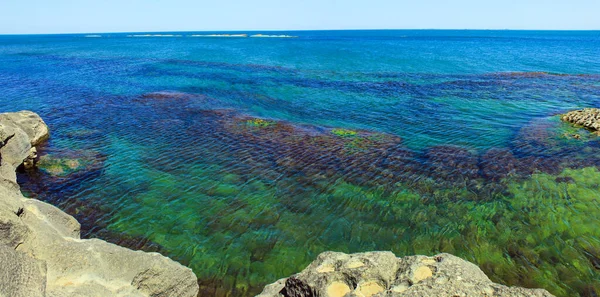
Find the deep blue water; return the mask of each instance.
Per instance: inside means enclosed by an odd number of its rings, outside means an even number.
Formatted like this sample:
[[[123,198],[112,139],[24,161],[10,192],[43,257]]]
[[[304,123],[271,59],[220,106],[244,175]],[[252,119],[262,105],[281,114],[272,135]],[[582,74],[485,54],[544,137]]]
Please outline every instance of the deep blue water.
[[[134,248],[159,251],[192,267],[199,277],[205,295],[240,296],[256,294],[263,285],[303,269],[320,251],[332,250],[346,251],[393,250],[398,256],[417,253],[451,252],[480,264],[493,280],[512,285],[543,287],[560,296],[596,296],[600,289],[600,208],[598,198],[600,143],[594,134],[562,124],[556,115],[572,109],[600,106],[600,31],[513,31],[389,30],[359,31],[238,32],[297,36],[293,38],[210,38],[190,36],[209,32],[135,33],[103,34],[0,36],[0,111],[34,110],[49,124],[53,136],[42,152],[41,170],[20,175],[22,187],[28,195],[54,203],[83,222],[86,237],[99,237]],[[131,37],[139,34],[169,35],[173,37]],[[562,224],[580,226],[569,233]]]

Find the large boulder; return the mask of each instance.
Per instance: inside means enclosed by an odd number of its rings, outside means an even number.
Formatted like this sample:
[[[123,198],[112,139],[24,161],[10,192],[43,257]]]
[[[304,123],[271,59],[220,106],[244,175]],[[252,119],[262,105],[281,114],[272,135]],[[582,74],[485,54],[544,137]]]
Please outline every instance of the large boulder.
[[[196,277],[190,269],[157,253],[146,253],[139,251],[134,251],[96,239],[85,240],[80,238],[80,225],[74,218],[55,207],[44,202],[23,197],[16,181],[15,169],[22,164],[32,165],[35,157],[35,146],[48,138],[48,127],[37,114],[27,111],[0,114],[0,297],[11,296],[48,296],[59,297],[92,296],[111,296],[196,297],[199,290]]]
[[[19,111],[21,112],[8,113],[4,113],[0,114],[0,123],[1,123],[17,127],[22,131],[26,133],[27,139],[32,146],[38,145],[49,138],[49,129],[45,122],[36,113],[29,111]]]
[[[516,287],[509,287],[494,283],[474,264],[449,254],[440,254],[432,257],[422,256],[412,256],[397,258],[392,252],[373,252],[353,254],[347,254],[336,252],[326,252],[319,255],[316,260],[300,273],[267,286],[258,297],[363,297],[438,296],[505,296],[509,297],[526,296],[549,297],[553,295],[542,289],[528,289]]]

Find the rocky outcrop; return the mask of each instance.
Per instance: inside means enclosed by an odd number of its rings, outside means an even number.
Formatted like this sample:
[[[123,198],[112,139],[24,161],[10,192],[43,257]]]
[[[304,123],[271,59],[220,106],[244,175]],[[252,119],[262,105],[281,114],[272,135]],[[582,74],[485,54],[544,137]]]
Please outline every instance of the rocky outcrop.
[[[397,258],[392,252],[375,252],[352,254],[347,254],[335,252],[326,252],[319,255],[316,260],[300,273],[267,286],[258,297],[364,297],[429,296],[506,296],[510,297],[525,296],[548,297],[553,296],[545,290],[503,286],[492,282],[476,265],[449,254],[440,254],[432,257],[420,256],[412,256]]]
[[[199,292],[196,278],[191,270],[157,253],[149,253],[134,251],[96,239],[80,239],[80,225],[75,219],[52,205],[36,200],[23,197],[16,182],[15,169],[22,164],[32,167],[36,152],[34,146],[48,138],[48,128],[41,118],[33,112],[24,112],[0,114],[0,296],[54,296],[58,297],[81,296],[196,296]]]
[[[594,131],[600,131],[600,109],[596,108],[585,108],[585,109],[573,111],[567,113],[561,116],[561,120],[581,126]]]

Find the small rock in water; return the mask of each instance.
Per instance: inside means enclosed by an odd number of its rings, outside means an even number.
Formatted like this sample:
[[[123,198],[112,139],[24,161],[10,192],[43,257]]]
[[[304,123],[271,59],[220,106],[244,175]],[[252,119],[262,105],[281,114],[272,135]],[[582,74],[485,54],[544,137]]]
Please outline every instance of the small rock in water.
[[[561,120],[577,125],[582,126],[591,130],[596,131],[600,130],[600,109],[596,108],[585,108],[585,109],[573,111],[567,113],[561,116]],[[580,138],[573,136],[578,139]]]

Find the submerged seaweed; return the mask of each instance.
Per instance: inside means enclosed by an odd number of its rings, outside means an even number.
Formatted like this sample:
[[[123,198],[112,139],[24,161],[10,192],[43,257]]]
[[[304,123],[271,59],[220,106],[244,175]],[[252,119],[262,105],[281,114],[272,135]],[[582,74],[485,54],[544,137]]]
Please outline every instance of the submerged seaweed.
[[[531,129],[538,132],[517,133],[514,142],[520,144],[517,149],[491,149],[482,154],[457,146],[435,146],[422,153],[406,148],[398,136],[370,131],[293,124],[289,122],[253,117],[231,110],[188,110],[191,118],[169,115],[168,105],[162,105],[164,110],[157,110],[155,127],[184,143],[194,137],[203,140],[192,146],[154,147],[170,154],[187,158],[190,162],[174,163],[159,152],[148,152],[143,145],[112,137],[105,139],[111,144],[101,178],[109,180],[125,175],[129,178],[117,188],[107,188],[101,194],[117,197],[113,203],[123,206],[115,210],[109,205],[88,200],[59,201],[62,206],[77,217],[85,216],[84,225],[93,227],[88,234],[131,247],[163,252],[189,266],[197,273],[203,294],[222,296],[255,295],[264,284],[298,271],[322,251],[333,250],[348,252],[388,249],[399,255],[449,252],[475,262],[496,281],[511,285],[545,288],[560,296],[592,296],[600,290],[598,264],[598,219],[600,212],[597,159],[588,155],[597,148],[595,138],[575,139],[559,137],[569,129],[554,120]],[[70,158],[49,158],[44,166],[68,166]],[[540,149],[526,151],[525,147],[551,148],[560,152],[548,155],[559,158],[553,161]]]
[[[394,135],[366,130],[303,125],[272,119],[253,117],[233,110],[179,109],[167,101],[181,99],[180,95],[158,93],[135,103],[155,111],[148,122],[180,145],[174,147],[142,134],[138,143],[112,136],[102,138],[109,146],[105,158],[87,151],[55,151],[41,156],[39,173],[22,176],[25,191],[59,205],[82,221],[85,236],[96,236],[133,248],[162,252],[190,266],[198,276],[203,294],[218,296],[249,296],[257,293],[264,284],[296,272],[324,250],[355,252],[370,250],[391,250],[399,255],[449,252],[477,263],[496,281],[511,285],[545,288],[559,296],[593,296],[600,290],[598,250],[600,209],[598,183],[600,179],[597,138],[592,136],[576,139],[561,136],[580,132],[551,119],[514,134],[514,148],[494,148],[481,153],[458,146],[435,146],[421,152],[406,147],[400,138]],[[119,184],[97,192],[98,198],[76,195],[92,177]],[[189,160],[183,163],[164,157],[166,153]],[[78,138],[82,132],[70,133],[68,137]],[[113,197],[112,202],[98,196]]]
[[[191,267],[197,274],[204,296],[253,296],[266,284],[299,271],[324,250],[359,252],[369,250],[392,250],[398,255],[450,252],[479,264],[495,281],[512,285],[546,288],[558,296],[593,296],[598,293],[599,235],[594,227],[598,225],[599,136],[563,123],[552,114],[518,115],[533,95],[550,85],[559,85],[572,92],[593,89],[594,77],[579,78],[542,73],[505,73],[482,75],[362,74],[355,80],[343,80],[334,75],[325,79],[288,69],[261,65],[170,61],[165,65],[141,66],[135,77],[161,77],[194,79],[193,84],[137,95],[82,99],[87,113],[71,114],[69,106],[54,106],[53,138],[47,156],[42,150],[39,170],[21,175],[24,192],[59,206],[82,222],[85,237],[98,237],[136,249],[161,252]],[[276,88],[303,88],[293,96],[280,96],[254,87],[262,83],[274,83]],[[326,106],[312,98],[311,91],[335,92]],[[261,77],[282,73],[289,77]],[[347,102],[354,102],[352,108],[344,108]],[[276,105],[278,114],[268,110]],[[235,83],[253,88],[230,86]]]

